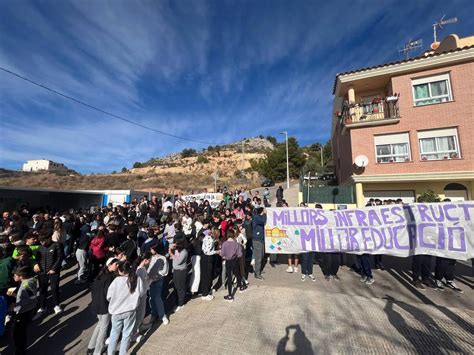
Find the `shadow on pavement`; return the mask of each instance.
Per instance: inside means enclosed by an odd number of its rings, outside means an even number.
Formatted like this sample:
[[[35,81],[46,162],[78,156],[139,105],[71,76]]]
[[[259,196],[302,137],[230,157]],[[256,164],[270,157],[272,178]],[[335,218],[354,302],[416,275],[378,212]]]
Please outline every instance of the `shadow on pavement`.
[[[387,272],[410,291],[425,304],[431,305],[441,312],[450,319],[467,332],[474,333],[474,325],[466,321],[446,307],[440,306],[435,303],[429,298],[412,286],[410,279],[408,275],[402,272],[403,277],[398,273],[393,270],[387,270]],[[397,304],[401,303],[416,310],[416,308],[407,304],[408,303],[398,302]],[[394,298],[387,296],[391,298],[390,299],[394,300]]]
[[[278,342],[277,351],[277,355],[292,354],[307,354],[309,355],[314,354],[311,343],[304,332],[301,328],[299,324],[291,325],[286,327],[286,333],[284,337]]]
[[[460,353],[464,351],[456,345],[451,336],[444,331],[436,322],[433,318],[418,308],[403,302],[399,301],[388,295],[384,298],[387,300],[384,310],[390,323],[404,338],[410,342],[418,354],[429,352],[430,353],[442,353],[453,352]],[[395,306],[397,306],[413,316],[426,330],[426,331],[410,326],[403,315],[396,310]]]

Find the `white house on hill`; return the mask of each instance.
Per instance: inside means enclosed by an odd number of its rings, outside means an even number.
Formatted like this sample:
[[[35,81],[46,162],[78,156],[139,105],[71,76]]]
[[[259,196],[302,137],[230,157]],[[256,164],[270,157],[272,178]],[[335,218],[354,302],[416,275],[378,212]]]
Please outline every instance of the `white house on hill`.
[[[25,163],[23,164],[23,168],[22,170],[27,172],[40,171],[68,171],[67,167],[63,164],[44,159],[39,159],[41,160],[29,160]]]

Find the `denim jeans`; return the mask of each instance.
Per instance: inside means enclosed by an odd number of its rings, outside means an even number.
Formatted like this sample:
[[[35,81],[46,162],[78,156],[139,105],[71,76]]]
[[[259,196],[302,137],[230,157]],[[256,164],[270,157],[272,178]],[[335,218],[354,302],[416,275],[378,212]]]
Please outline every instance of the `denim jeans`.
[[[312,275],[313,273],[314,252],[307,252],[301,254],[301,264],[302,274],[305,275]]]
[[[93,333],[88,345],[88,349],[94,349],[94,354],[102,354],[103,349],[105,345],[105,341],[108,333],[108,328],[111,318],[110,314],[102,314],[97,316],[98,322],[94,329]]]
[[[362,275],[368,277],[368,278],[372,278],[373,277],[370,262],[370,255],[368,254],[362,254],[360,257],[360,262],[362,271]]]
[[[120,334],[122,334],[119,355],[126,355],[134,327],[135,323],[136,311],[132,311],[119,314],[111,315],[112,327],[109,339],[109,344],[107,350],[108,355],[114,355]]]
[[[165,311],[162,296],[163,283],[163,278],[150,284],[150,301],[151,315],[156,318],[161,319],[165,316]]]

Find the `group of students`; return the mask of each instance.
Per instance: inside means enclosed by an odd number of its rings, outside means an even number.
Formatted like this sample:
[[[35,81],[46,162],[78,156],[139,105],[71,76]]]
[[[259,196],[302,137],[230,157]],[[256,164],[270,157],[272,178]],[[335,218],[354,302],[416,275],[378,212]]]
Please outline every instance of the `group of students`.
[[[97,322],[88,345],[88,353],[102,354],[106,347],[109,354],[114,354],[119,342],[120,354],[125,354],[131,343],[141,339],[141,334],[157,321],[166,326],[169,322],[168,313],[180,311],[190,299],[199,298],[205,301],[212,301],[217,290],[224,287],[227,291],[223,300],[233,302],[236,292],[246,292],[253,253],[252,238],[262,246],[256,251],[262,254],[258,261],[263,260],[265,214],[259,195],[248,196],[243,190],[230,195],[213,209],[207,201],[185,201],[179,198],[152,198],[150,202],[146,197],[115,207],[111,205],[91,211],[67,211],[62,213],[45,210],[31,214],[26,207],[12,213],[4,212],[0,224],[0,297],[10,306],[7,318],[11,318],[14,350],[17,354],[25,353],[28,342],[26,328],[34,318],[47,314],[47,299],[50,294],[54,313],[59,314],[63,311],[60,301],[60,287],[61,271],[77,263],[76,285],[90,285],[92,299],[90,310],[97,316]],[[256,272],[256,277],[262,279],[261,274]],[[151,316],[145,317],[148,308]]]
[[[92,300],[90,309],[98,319],[88,346],[88,353],[101,354],[107,349],[108,354],[114,354],[120,341],[120,354],[125,354],[131,343],[140,341],[143,333],[156,322],[167,326],[170,313],[180,311],[189,300],[199,298],[204,301],[212,301],[220,288],[226,289],[225,301],[233,302],[236,292],[245,292],[249,283],[249,274],[253,272],[255,281],[263,280],[262,272],[265,260],[265,236],[266,211],[258,193],[249,195],[242,189],[225,195],[225,199],[217,206],[211,207],[209,201],[185,201],[177,196],[159,199],[155,196],[149,201],[147,197],[114,207],[110,205],[91,211],[68,211],[61,213],[47,210],[31,215],[27,208],[12,213],[4,212],[0,224],[0,300],[10,304],[9,315],[16,354],[25,353],[27,344],[27,327],[35,316],[40,316],[47,311],[48,286],[51,286],[51,296],[54,312],[59,315],[62,311],[59,284],[61,271],[77,262],[78,269],[75,284],[90,284]],[[446,286],[458,292],[463,292],[454,283],[454,260],[436,257],[435,280],[431,282],[431,256],[419,255],[413,257],[413,274],[415,287],[423,290],[427,284],[439,290]],[[339,280],[337,273],[341,264],[341,253],[306,253],[288,256],[288,272],[298,272],[298,264],[301,257],[301,280],[314,280],[313,267],[317,256],[326,281]],[[374,282],[369,254],[357,256],[353,269],[361,273],[361,281],[369,285]],[[374,256],[376,268],[383,268],[381,256]],[[280,190],[278,203],[287,207]],[[271,255],[269,261],[274,264],[276,255]],[[151,316],[146,317],[148,308]]]

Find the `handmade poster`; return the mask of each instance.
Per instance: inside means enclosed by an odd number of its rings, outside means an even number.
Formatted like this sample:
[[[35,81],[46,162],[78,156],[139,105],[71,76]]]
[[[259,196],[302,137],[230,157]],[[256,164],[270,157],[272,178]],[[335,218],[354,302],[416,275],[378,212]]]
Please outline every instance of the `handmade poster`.
[[[198,194],[188,195],[182,196],[183,201],[189,202],[193,201],[193,199],[198,202],[201,200],[208,200],[212,208],[215,208],[219,206],[220,202],[224,199],[224,195],[221,193],[202,193]]]
[[[265,230],[265,244],[267,253],[293,254],[311,251],[322,252],[343,252],[359,254],[384,254],[402,257],[413,255],[424,254],[463,260],[474,258],[474,202],[418,203],[399,205],[387,205],[362,208],[330,211],[319,209],[302,207],[286,208],[268,208]]]

